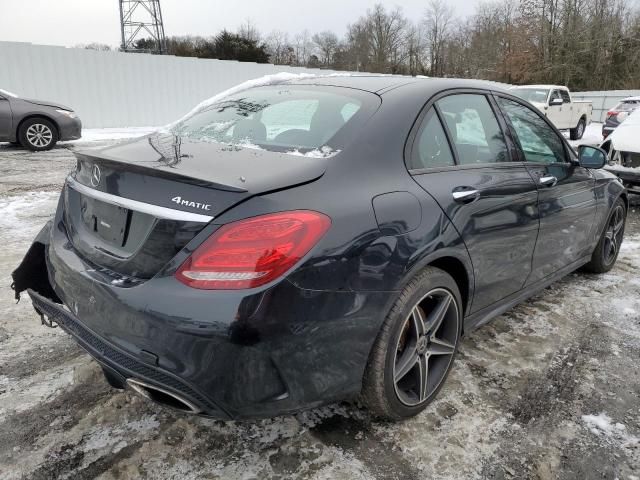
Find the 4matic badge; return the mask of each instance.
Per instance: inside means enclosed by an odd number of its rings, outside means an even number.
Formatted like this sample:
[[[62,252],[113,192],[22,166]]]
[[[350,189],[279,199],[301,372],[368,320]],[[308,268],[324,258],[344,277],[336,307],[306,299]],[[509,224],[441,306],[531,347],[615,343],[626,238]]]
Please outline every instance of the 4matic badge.
[[[187,200],[179,196],[175,196],[171,201],[179,205],[194,208],[200,209],[206,211],[211,211],[211,205]]]

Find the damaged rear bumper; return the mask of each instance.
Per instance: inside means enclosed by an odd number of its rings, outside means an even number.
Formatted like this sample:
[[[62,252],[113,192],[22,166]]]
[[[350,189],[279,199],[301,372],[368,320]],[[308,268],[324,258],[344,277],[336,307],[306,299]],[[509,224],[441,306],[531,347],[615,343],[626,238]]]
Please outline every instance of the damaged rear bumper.
[[[132,287],[101,281],[101,275],[74,250],[59,212],[54,220],[38,237],[36,243],[14,275],[16,291],[27,290],[38,312],[70,334],[101,365],[110,384],[117,388],[129,387],[155,401],[185,411],[222,419],[267,417],[294,412],[332,402],[356,397],[360,391],[363,372],[375,333],[369,319],[383,309],[388,299],[379,293],[307,291],[285,281],[273,287],[238,292],[193,290],[183,285],[170,275],[158,276]],[[37,286],[46,284],[49,290]]]
[[[112,386],[124,388],[128,379],[137,386],[144,385],[147,389],[142,391],[135,389],[140,393],[147,392],[152,389],[170,395],[175,399],[180,399],[185,408],[180,408],[177,404],[169,405],[192,413],[204,413],[215,418],[228,419],[229,415],[212,402],[195,388],[176,376],[159,368],[144,363],[101,338],[86,327],[70,312],[63,307],[29,289],[28,293],[37,311],[47,319],[42,322],[55,324],[74,337],[78,344],[86,350],[92,357],[98,361],[105,370],[105,374]]]

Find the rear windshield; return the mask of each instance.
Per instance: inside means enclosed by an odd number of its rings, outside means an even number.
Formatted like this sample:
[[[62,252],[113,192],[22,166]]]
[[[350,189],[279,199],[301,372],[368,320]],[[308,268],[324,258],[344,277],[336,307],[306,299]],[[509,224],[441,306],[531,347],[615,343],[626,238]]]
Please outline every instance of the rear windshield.
[[[514,96],[515,95],[529,102],[540,103],[546,103],[549,92],[549,89],[529,88],[517,88],[513,89]]]
[[[366,118],[379,103],[375,95],[355,90],[335,87],[299,86],[282,85],[256,88],[233,95],[205,108],[194,115],[178,123],[172,130],[174,134],[194,140],[220,143],[236,146],[277,151],[298,155],[325,157],[332,156],[345,147],[350,132]]]
[[[625,111],[629,112],[634,110],[640,106],[640,100],[624,100],[615,107],[614,110],[619,111]]]

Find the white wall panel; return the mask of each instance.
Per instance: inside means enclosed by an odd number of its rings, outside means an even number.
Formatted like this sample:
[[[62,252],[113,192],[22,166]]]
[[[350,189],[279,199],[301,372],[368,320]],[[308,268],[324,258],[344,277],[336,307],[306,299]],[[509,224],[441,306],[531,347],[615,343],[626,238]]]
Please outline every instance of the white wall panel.
[[[80,49],[0,41],[0,87],[26,98],[48,100],[70,106],[77,111],[85,126],[90,128],[164,125],[180,117],[199,102],[243,81],[283,71],[294,72],[330,73],[325,70],[217,60],[143,54],[127,54],[119,52],[102,52]]]

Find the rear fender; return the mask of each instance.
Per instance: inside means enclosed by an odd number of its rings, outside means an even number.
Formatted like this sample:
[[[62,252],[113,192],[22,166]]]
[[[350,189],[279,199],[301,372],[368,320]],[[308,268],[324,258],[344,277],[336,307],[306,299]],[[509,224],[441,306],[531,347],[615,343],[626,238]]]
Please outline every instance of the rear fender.
[[[41,230],[38,234],[18,267],[12,273],[13,282],[11,286],[15,293],[16,300],[20,301],[20,294],[27,289],[31,289],[43,296],[57,303],[62,303],[52,287],[49,280],[48,269],[46,261],[46,250],[49,244],[52,221],[49,221]]]

